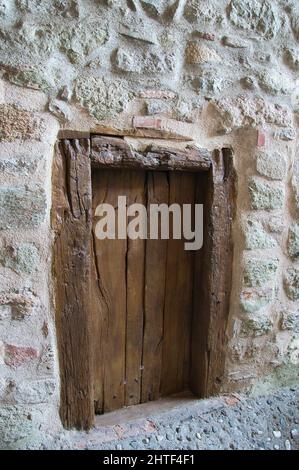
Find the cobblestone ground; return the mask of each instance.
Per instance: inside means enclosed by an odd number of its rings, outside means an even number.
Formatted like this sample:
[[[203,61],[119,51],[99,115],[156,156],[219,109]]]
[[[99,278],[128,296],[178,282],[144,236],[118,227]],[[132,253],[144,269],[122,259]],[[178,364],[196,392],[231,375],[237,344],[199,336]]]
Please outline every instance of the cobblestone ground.
[[[96,426],[90,433],[71,432],[57,438],[56,442],[51,444],[54,448],[133,450],[144,449],[153,450],[184,449],[188,450],[203,449],[248,449],[281,450],[299,449],[299,386],[282,389],[270,395],[252,398],[237,394],[205,400],[195,400],[186,406],[182,406],[156,415],[133,419],[128,423],[122,422],[108,426]]]

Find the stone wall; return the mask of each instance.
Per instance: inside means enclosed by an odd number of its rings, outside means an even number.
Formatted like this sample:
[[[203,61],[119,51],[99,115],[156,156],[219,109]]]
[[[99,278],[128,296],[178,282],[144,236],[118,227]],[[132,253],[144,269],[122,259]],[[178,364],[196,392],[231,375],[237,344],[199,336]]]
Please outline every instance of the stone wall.
[[[51,189],[51,167],[55,142],[60,130],[89,131],[102,124],[123,128],[132,127],[132,116],[158,117],[162,120],[143,120],[143,125],[155,127],[158,121],[165,131],[186,136],[195,145],[211,149],[231,146],[239,181],[234,228],[234,274],[230,318],[227,329],[230,340],[222,391],[243,390],[255,393],[299,380],[299,165],[297,137],[299,104],[299,9],[297,0],[0,0],[1,45],[0,126],[0,390],[0,447],[22,447],[58,430],[59,378],[55,337],[51,272],[52,233],[50,227]],[[130,143],[137,147],[147,144],[147,139],[130,139]]]

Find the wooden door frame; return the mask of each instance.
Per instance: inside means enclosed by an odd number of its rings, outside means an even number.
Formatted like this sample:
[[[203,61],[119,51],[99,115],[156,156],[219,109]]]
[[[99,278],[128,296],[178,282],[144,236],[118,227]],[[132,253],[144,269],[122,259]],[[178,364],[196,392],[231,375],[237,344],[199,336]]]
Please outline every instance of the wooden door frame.
[[[195,288],[199,293],[201,301],[201,314],[192,326],[191,363],[190,385],[193,392],[200,397],[212,396],[220,392],[224,370],[227,341],[226,333],[231,289],[233,249],[232,240],[232,223],[234,215],[235,187],[235,174],[231,149],[216,150],[212,153],[205,149],[192,148],[184,150],[173,149],[151,145],[141,152],[133,150],[122,138],[96,135],[89,138],[60,140],[56,147],[53,169],[52,227],[54,232],[53,259],[53,270],[56,325],[61,384],[60,417],[65,428],[90,429],[94,421],[94,411],[91,342],[90,300],[92,264],[91,248],[92,230],[92,200],[91,173],[93,168],[200,172],[204,175],[205,193],[205,213],[204,245],[201,251],[201,267],[196,274]]]

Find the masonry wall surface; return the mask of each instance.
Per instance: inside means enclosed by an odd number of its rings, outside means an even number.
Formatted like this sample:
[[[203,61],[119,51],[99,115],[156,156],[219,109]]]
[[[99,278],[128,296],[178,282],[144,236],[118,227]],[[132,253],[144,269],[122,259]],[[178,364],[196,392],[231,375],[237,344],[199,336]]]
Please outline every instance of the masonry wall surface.
[[[96,132],[99,125],[132,130],[138,125],[140,135],[150,131],[185,136],[186,141],[172,141],[171,145],[183,147],[189,144],[210,149],[229,147],[233,148],[238,188],[234,226],[234,265],[230,315],[227,331],[229,342],[225,373],[222,379],[222,392],[244,390],[255,393],[299,381],[299,160],[297,136],[299,105],[299,5],[295,0],[48,0],[0,0],[1,79],[0,84],[0,424],[0,447],[38,447],[47,434],[54,442],[61,429],[59,417],[59,382],[51,270],[52,233],[50,225],[51,193],[51,170],[55,143],[62,130]],[[143,136],[126,140],[135,148],[143,148],[150,140]]]

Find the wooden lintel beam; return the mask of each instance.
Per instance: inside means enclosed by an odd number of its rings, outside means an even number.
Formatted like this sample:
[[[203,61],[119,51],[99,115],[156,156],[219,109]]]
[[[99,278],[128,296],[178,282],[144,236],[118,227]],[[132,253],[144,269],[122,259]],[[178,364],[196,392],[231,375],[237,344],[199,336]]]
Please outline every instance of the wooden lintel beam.
[[[142,153],[131,148],[122,138],[100,137],[92,137],[91,152],[91,163],[94,168],[103,168],[108,166],[116,169],[121,168],[147,170],[163,170],[167,171],[171,170],[186,171],[208,171],[211,166],[211,153],[205,149],[191,149],[181,150],[173,148],[161,147],[154,145],[149,145]]]

